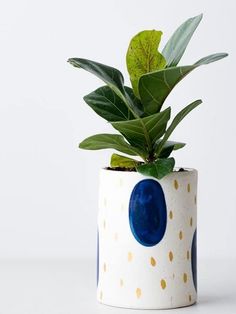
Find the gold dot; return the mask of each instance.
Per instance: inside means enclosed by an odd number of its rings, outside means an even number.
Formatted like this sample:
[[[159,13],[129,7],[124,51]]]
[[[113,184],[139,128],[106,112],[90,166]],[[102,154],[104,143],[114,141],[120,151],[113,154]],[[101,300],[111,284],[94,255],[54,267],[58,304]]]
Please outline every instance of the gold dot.
[[[197,196],[195,194],[194,199],[194,203],[197,204]]]
[[[190,193],[191,189],[190,183],[188,183],[187,188],[188,193]]]
[[[182,240],[183,238],[183,232],[181,230],[179,233],[179,239]]]
[[[187,259],[188,261],[190,257],[190,253],[188,249],[187,254]]]
[[[171,250],[169,253],[169,259],[171,263],[173,259],[173,254]]]
[[[137,298],[140,298],[142,293],[141,289],[139,288],[136,289],[136,294]]]
[[[100,299],[101,301],[103,297],[103,292],[101,290],[100,293],[100,297],[99,295]]]
[[[117,241],[118,239],[118,233],[115,233],[114,236],[114,240]]]
[[[161,281],[161,288],[164,290],[166,287],[166,282],[163,278]]]
[[[107,267],[105,262],[103,265],[103,269],[105,273],[107,271]]]
[[[187,274],[185,272],[183,275],[183,280],[185,284],[187,281]]]
[[[174,180],[174,186],[176,190],[178,189],[179,185],[177,180]]]
[[[192,300],[192,298],[190,294],[189,296],[189,302],[193,301]]]
[[[193,218],[191,216],[190,221],[190,226],[194,225],[193,224]]]
[[[156,265],[156,260],[152,257],[151,256],[150,261],[151,264],[154,268]]]
[[[171,210],[169,213],[169,218],[172,219],[173,219],[173,212]]]
[[[123,287],[124,283],[123,279],[120,279],[120,286]]]
[[[106,229],[106,221],[104,219],[103,224],[103,229]]]
[[[132,253],[130,252],[128,252],[128,260],[129,262],[132,261],[133,257]]]

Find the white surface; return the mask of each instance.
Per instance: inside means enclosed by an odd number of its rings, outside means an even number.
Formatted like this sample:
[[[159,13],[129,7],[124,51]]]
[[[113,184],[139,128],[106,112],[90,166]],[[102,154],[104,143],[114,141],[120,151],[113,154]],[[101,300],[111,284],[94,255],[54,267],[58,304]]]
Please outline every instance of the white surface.
[[[156,314],[174,313],[231,314],[235,314],[236,310],[236,279],[235,272],[232,272],[235,266],[236,260],[213,260],[201,260],[199,263],[199,300],[198,304],[190,307],[174,310],[154,311],[144,311],[120,309],[98,304],[96,301],[96,277],[95,272],[96,262],[91,260],[34,260],[30,261],[18,260],[0,260],[0,313],[9,314],[82,314],[117,314],[140,313],[145,314],[158,313]]]
[[[160,225],[164,219],[160,209],[161,199],[153,209],[157,216],[149,217],[150,206],[145,210],[145,205],[149,204],[140,194],[150,193],[145,198],[156,200],[154,189],[148,187],[139,188],[139,193],[131,196],[136,186],[145,179],[151,179],[138,173],[132,172],[101,170],[100,175],[99,212],[98,219],[99,243],[99,261],[100,267],[97,297],[102,303],[130,308],[147,309],[161,309],[178,307],[195,303],[196,299],[196,291],[193,282],[191,260],[192,252],[191,248],[197,220],[197,208],[196,204],[197,190],[197,171],[188,168],[188,171],[182,172],[177,171],[158,181],[164,194],[167,215],[166,226],[163,237],[159,242],[150,246],[140,245],[134,234],[141,236],[137,226],[137,218],[133,223],[129,216],[130,204],[133,203],[131,216],[136,215],[141,225],[142,234],[144,234],[142,220],[145,226],[150,219],[157,220]],[[142,243],[148,240],[149,236],[139,239]],[[166,288],[162,289],[160,282],[165,281]],[[155,262],[154,268],[150,261],[151,257]],[[141,297],[136,295],[137,288]],[[185,281],[183,279],[184,273],[187,277]],[[170,261],[169,255],[171,251],[172,257]],[[178,237],[181,231],[182,237]],[[187,251],[190,256],[187,258]],[[120,280],[123,282],[121,287]],[[188,300],[191,295],[191,301]],[[170,219],[170,211],[172,216]]]
[[[236,155],[235,144],[236,125],[235,86],[235,59],[236,46],[235,35],[236,23],[235,14],[236,0],[214,1],[167,0],[163,1],[80,0],[43,0],[39,1],[25,0],[1,1],[0,18],[0,39],[1,43],[0,58],[0,193],[0,257],[64,257],[95,256],[98,172],[100,167],[108,164],[111,151],[95,152],[79,151],[76,144],[86,137],[95,133],[112,132],[112,128],[92,111],[82,100],[83,96],[103,84],[91,75],[67,64],[66,59],[76,56],[93,59],[118,68],[125,74],[126,81],[129,85],[125,64],[125,54],[130,38],[140,30],[158,28],[164,31],[161,47],[180,23],[190,17],[203,12],[204,18],[190,43],[181,63],[186,64],[195,62],[200,58],[214,52],[226,51],[231,55],[222,61],[197,69],[179,84],[168,99],[166,105],[173,105],[173,114],[193,100],[202,98],[204,102],[176,130],[171,139],[186,142],[187,146],[175,154],[177,165],[193,167],[199,170],[198,234],[199,256],[236,256],[236,246],[231,244],[236,235],[235,166]]]

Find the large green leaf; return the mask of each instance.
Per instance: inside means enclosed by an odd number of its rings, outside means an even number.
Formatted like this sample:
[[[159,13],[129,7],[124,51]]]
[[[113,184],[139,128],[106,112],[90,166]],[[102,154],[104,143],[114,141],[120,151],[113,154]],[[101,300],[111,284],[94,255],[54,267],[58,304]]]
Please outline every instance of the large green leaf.
[[[164,68],[166,64],[165,59],[162,54],[158,52],[158,47],[161,39],[162,33],[161,31],[151,30],[146,30],[139,33],[132,38],[127,51],[126,58],[127,67],[130,77],[132,85],[134,92],[137,97],[139,96],[138,89],[138,81],[141,75],[160,69]]]
[[[172,141],[166,141],[162,148],[162,149],[158,157],[161,158],[167,158],[171,154],[173,150],[177,150],[183,148],[186,144],[184,143]],[[161,141],[160,139],[155,145],[155,150],[157,150],[158,146],[158,145]]]
[[[114,91],[117,96],[121,98],[123,102],[127,107],[129,111],[133,113],[136,118],[143,112],[140,112],[140,102],[135,101],[133,94],[128,87],[124,87],[124,79],[122,73],[118,70],[112,67],[90,60],[79,58],[70,58],[68,61],[69,63],[78,68],[81,68],[93,74],[102,80]]]
[[[111,158],[110,165],[112,168],[134,168],[139,165],[141,164],[141,162],[128,157],[117,154],[112,154]]]
[[[143,75],[139,80],[139,92],[142,103],[144,107],[144,111],[149,114],[153,114],[160,111],[164,101],[169,94],[178,82],[182,80],[186,75],[196,68],[201,65],[207,64],[221,59],[229,55],[225,53],[217,53],[206,57],[201,59],[193,65],[187,66],[173,67]]]
[[[133,147],[124,140],[123,136],[116,134],[96,134],[98,135],[91,136],[82,141],[79,145],[79,148],[90,150],[110,149],[114,149],[121,152],[131,155],[141,156],[145,154],[143,152],[135,147]]]
[[[170,112],[171,110],[170,107],[159,113],[146,117],[132,120],[128,121],[112,122],[112,126],[125,136],[126,139],[134,146],[141,147],[145,147],[151,153],[154,143],[165,133],[167,123],[170,118]]]
[[[118,97],[116,93],[108,86],[103,86],[92,92],[84,97],[85,102],[99,115],[108,121],[117,121],[134,119],[133,113],[132,113],[120,97]]]
[[[157,178],[157,179],[161,179],[168,174],[172,172],[174,168],[175,162],[174,158],[166,158],[162,159],[158,159],[152,163],[143,164],[138,166],[137,167],[137,171],[142,174],[147,176],[151,176]]]
[[[159,143],[158,145],[155,153],[158,158],[165,144],[172,133],[179,123],[182,121],[185,116],[195,108],[203,102],[201,100],[197,100],[193,102],[180,111],[175,117],[170,125],[167,129],[163,138]]]
[[[124,87],[124,79],[122,73],[118,70],[114,68],[94,61],[81,58],[71,58],[67,61],[75,67],[80,68],[81,68],[93,74],[102,80],[112,89],[119,95],[123,95],[125,94]]]
[[[171,67],[176,66],[179,62],[184,53],[189,42],[192,37],[192,36],[199,24],[201,20],[203,15],[201,13],[200,15],[190,18],[178,27],[178,28],[173,34],[167,43],[162,51],[162,53],[166,59],[167,67]]]

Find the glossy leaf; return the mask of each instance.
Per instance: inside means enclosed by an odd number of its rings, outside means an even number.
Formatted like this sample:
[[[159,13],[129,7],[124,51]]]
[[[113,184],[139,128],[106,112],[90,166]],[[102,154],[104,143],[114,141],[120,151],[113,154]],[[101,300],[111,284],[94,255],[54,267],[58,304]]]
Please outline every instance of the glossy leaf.
[[[161,31],[151,30],[146,30],[139,33],[133,37],[129,45],[126,57],[127,68],[129,73],[132,85],[134,92],[137,97],[139,96],[138,89],[138,81],[141,75],[160,69],[164,68],[166,63],[164,58],[161,53],[158,52],[158,47],[161,39],[162,33]]]
[[[159,156],[165,144],[172,133],[177,126],[183,119],[186,115],[203,102],[201,100],[197,100],[193,102],[180,111],[175,117],[170,125],[167,129],[163,138],[158,145],[156,152],[156,156]]]
[[[144,111],[149,114],[153,114],[160,111],[163,104],[166,98],[178,82],[182,80],[186,75],[196,68],[201,65],[207,64],[221,59],[228,55],[225,53],[217,53],[206,57],[201,59],[194,64],[189,66],[173,67],[147,74],[142,76],[139,81],[139,92],[141,101],[144,107]]]
[[[142,113],[140,102],[136,99],[132,92],[130,88],[124,86],[124,79],[122,73],[118,70],[112,67],[90,60],[79,58],[70,58],[68,61],[69,63],[78,68],[81,68],[93,74],[105,82],[115,93],[119,97],[120,97],[123,102],[127,107],[130,112],[138,118]]]
[[[94,61],[86,59],[80,58],[71,58],[67,61],[75,67],[80,68],[81,68],[93,74],[102,80],[112,89],[119,95],[123,95],[125,94],[124,87],[124,79],[122,73],[118,70],[114,68]]]
[[[104,86],[99,88],[93,92],[89,94],[84,97],[85,102],[99,115],[108,121],[117,121],[134,119],[134,117],[132,113],[120,97],[118,97],[116,93],[108,86]]]
[[[128,157],[117,154],[112,154],[111,158],[110,165],[112,168],[134,168],[138,165],[142,163],[141,162]]]
[[[161,159],[157,159],[155,162],[140,165],[137,167],[137,171],[142,174],[147,176],[151,176],[157,178],[157,179],[161,179],[168,174],[172,172],[174,168],[175,162],[174,158],[165,158]]]
[[[134,147],[133,147],[124,140],[123,136],[116,134],[98,134],[89,137],[84,140],[79,144],[79,148],[90,150],[110,149],[114,149],[121,152],[131,155],[137,155],[142,156],[143,152]]]
[[[136,119],[128,121],[114,122],[111,123],[114,128],[118,130],[122,134],[123,134],[128,141],[134,146],[140,147],[144,147],[150,152],[154,144],[165,132],[167,123],[170,118],[170,108],[168,108],[163,111],[154,115],[149,116],[144,118]]]
[[[193,35],[201,20],[203,15],[201,13],[200,15],[190,18],[178,27],[178,29],[176,30],[168,41],[163,50],[162,49],[162,54],[163,54],[166,60],[166,65],[167,67],[171,67],[176,66],[179,62],[184,53],[189,42]]]
[[[166,141],[162,148],[161,152],[160,152],[159,156],[156,157],[161,158],[168,158],[172,152],[173,150],[177,150],[182,148],[186,145],[185,143],[170,141]],[[160,139],[157,144],[156,142],[155,149],[156,151],[158,147],[158,143],[160,143],[161,140]]]

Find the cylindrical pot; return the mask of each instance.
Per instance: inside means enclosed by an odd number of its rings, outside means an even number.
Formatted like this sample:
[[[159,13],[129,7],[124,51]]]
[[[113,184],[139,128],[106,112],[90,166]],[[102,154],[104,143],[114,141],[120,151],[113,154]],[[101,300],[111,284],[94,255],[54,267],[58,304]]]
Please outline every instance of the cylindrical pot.
[[[102,169],[100,175],[99,209],[98,218],[98,273],[97,298],[100,303],[114,306],[137,309],[158,309],[175,308],[194,304],[197,298],[196,259],[196,232],[197,208],[196,204],[197,192],[197,171],[193,169],[185,169],[185,171],[175,171],[160,180],[150,177],[146,177],[136,172],[117,171]]]

